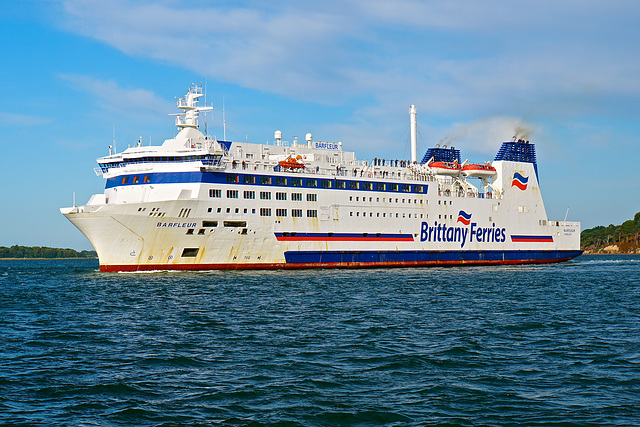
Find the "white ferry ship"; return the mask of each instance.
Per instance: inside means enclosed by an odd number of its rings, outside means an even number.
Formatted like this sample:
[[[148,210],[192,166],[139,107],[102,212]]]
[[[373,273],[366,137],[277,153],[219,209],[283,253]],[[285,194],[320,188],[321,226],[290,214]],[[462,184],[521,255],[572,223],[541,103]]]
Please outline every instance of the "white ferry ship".
[[[199,131],[198,113],[212,108],[197,106],[203,90],[193,84],[184,98],[178,99],[176,121],[179,133],[159,146],[135,146],[99,159],[96,173],[107,181],[104,194],[94,194],[86,204],[60,210],[89,240],[98,253],[101,271],[237,269],[289,269],[335,267],[386,267],[544,263],[566,261],[579,255],[580,222],[548,220],[540,192],[534,144],[521,140],[505,141],[491,164],[472,164],[460,161],[460,151],[452,147],[431,147],[420,162],[416,155],[416,107],[410,106],[411,160],[384,159],[358,160],[354,152],[344,151],[341,143],[315,141],[309,133],[304,143],[282,141],[282,133],[276,130],[273,144],[240,143],[217,140]]]

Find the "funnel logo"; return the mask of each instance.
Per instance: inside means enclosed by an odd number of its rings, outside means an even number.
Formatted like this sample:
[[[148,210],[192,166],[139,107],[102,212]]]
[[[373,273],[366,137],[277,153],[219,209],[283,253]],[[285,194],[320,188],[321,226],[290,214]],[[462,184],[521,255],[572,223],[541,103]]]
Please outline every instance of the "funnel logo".
[[[525,177],[520,174],[521,173],[515,172],[513,176],[513,178],[511,186],[515,186],[521,190],[526,190],[528,183],[528,177]]]
[[[460,222],[464,224],[465,225],[469,225],[470,223],[471,218],[472,214],[469,214],[462,210],[460,210],[458,215],[457,222]]]

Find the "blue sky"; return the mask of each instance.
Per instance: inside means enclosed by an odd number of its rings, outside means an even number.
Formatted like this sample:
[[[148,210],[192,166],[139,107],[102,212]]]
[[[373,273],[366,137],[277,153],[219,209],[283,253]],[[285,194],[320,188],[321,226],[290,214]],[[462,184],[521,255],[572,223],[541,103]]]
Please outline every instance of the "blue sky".
[[[4,185],[0,215],[0,245],[39,245],[91,249],[90,244],[57,210],[72,204],[74,191],[79,205],[104,189],[104,181],[93,173],[96,158],[107,154],[114,127],[119,151],[143,138],[144,143],[159,144],[176,133],[170,113],[175,112],[175,97],[184,95],[190,83],[207,82],[207,100],[215,109],[208,119],[209,133],[222,138],[222,100],[224,96],[228,140],[258,142],[272,141],[277,128],[287,140],[311,132],[318,141],[342,141],[346,150],[356,151],[359,158],[409,158],[408,107],[414,103],[418,108],[419,157],[431,146],[444,140],[462,150],[462,157],[479,162],[493,159],[500,143],[520,131],[536,144],[541,185],[549,218],[562,219],[569,207],[569,219],[582,221],[583,228],[622,222],[640,211],[640,143],[640,2],[630,1],[491,1],[452,0],[282,1],[151,1],[25,0],[5,3],[0,10],[0,142],[2,149],[0,172]]]

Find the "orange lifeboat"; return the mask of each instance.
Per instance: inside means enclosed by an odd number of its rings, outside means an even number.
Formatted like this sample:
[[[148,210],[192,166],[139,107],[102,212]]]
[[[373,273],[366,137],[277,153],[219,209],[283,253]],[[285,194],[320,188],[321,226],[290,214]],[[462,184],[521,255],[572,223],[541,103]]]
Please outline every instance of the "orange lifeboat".
[[[304,168],[305,166],[301,159],[303,158],[300,156],[295,157],[291,156],[285,159],[286,160],[279,161],[279,165],[283,168],[292,170],[296,170]]]
[[[462,167],[457,161],[451,162],[446,162],[438,161],[436,162],[432,162],[428,165],[436,175],[441,175],[456,176],[461,172]]]
[[[486,178],[492,177],[497,173],[496,169],[487,162],[483,165],[479,164],[473,164],[465,165],[462,169],[462,174],[469,177]]]

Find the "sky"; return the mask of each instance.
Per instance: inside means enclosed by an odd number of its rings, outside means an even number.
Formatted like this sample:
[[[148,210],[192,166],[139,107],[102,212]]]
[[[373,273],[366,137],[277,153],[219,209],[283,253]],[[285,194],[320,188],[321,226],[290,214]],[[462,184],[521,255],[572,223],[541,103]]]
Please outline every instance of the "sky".
[[[343,143],[343,149],[356,152],[359,159],[410,157],[408,106],[415,104],[418,112],[418,150],[420,159],[428,147],[446,143],[461,150],[461,157],[477,163],[493,159],[501,143],[517,133],[536,144],[540,185],[549,219],[581,220],[583,228],[621,223],[640,211],[640,28],[640,1],[544,0],[431,0],[218,1],[142,0],[24,0],[4,3],[0,11],[0,176],[4,182],[0,207],[0,246],[23,245],[91,249],[89,241],[59,213],[59,208],[87,202],[92,194],[103,192],[105,181],[94,173],[97,158],[106,155],[115,135],[118,152],[142,139],[144,144],[158,145],[175,135],[175,98],[184,95],[191,83],[203,84],[214,111],[207,116],[207,133],[223,139],[222,112],[224,103],[227,141],[273,142],[274,130],[281,130],[286,141],[312,132],[315,140]]]

